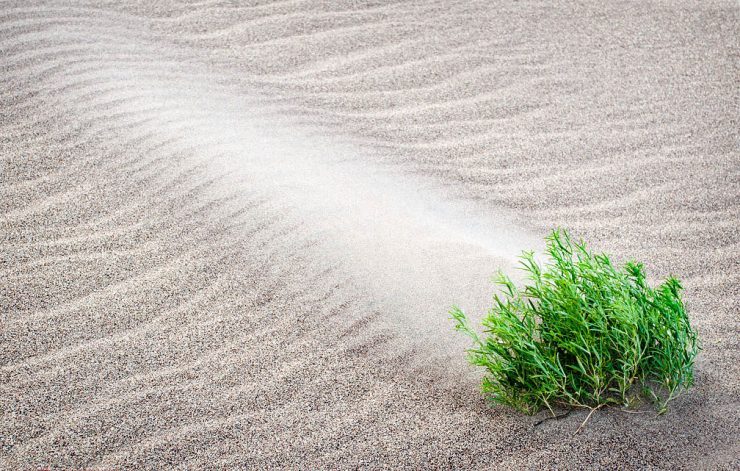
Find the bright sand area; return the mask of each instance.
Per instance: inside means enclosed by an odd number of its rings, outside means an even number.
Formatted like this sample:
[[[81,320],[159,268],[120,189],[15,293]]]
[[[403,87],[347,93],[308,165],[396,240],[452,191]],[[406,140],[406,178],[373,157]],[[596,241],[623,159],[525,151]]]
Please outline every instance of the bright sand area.
[[[738,148],[738,8],[734,2],[641,2],[596,5],[565,2],[279,2],[239,6],[226,2],[20,2],[0,3],[0,468],[345,468],[594,468],[730,469],[737,466],[740,398],[738,338],[740,188]],[[578,436],[572,436],[587,412],[534,426],[538,419],[487,405],[478,392],[479,373],[464,363],[465,341],[453,332],[446,311],[455,302],[476,313],[484,309],[493,290],[487,279],[498,268],[512,274],[519,250],[540,247],[542,234],[561,225],[621,261],[634,257],[645,262],[653,282],[673,273],[685,282],[687,306],[704,346],[696,367],[696,386],[674,402],[666,416],[600,410]]]

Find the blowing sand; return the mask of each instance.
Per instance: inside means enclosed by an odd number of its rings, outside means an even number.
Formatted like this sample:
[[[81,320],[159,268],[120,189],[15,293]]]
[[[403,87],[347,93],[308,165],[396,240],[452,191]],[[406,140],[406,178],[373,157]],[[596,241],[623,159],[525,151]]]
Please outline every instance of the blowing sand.
[[[737,146],[739,10],[735,2],[638,2],[595,5],[564,2],[274,2],[24,1],[0,3],[0,469],[282,468],[731,469],[740,466],[740,289],[740,159]],[[512,274],[519,250],[539,247],[541,237],[553,226],[563,226],[622,261],[633,257],[645,262],[654,282],[674,273],[685,282],[687,305],[704,347],[696,367],[696,386],[674,402],[666,416],[600,410],[578,436],[572,436],[586,413],[535,426],[537,419],[487,405],[478,392],[479,375],[461,357],[467,342],[453,333],[446,311],[453,302],[481,313],[493,290],[487,279],[498,268]]]

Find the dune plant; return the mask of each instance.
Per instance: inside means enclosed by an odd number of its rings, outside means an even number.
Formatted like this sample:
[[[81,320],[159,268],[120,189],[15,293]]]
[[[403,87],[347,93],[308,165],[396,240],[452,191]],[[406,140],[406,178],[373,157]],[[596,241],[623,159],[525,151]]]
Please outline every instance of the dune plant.
[[[583,242],[574,242],[566,231],[556,230],[546,237],[546,252],[550,260],[542,266],[536,261],[533,252],[524,252],[519,259],[529,282],[520,289],[502,272],[495,279],[502,288],[502,293],[494,296],[494,304],[482,321],[484,335],[479,335],[459,308],[453,307],[450,312],[457,329],[473,339],[473,346],[468,352],[470,362],[487,370],[482,382],[483,393],[493,401],[532,415],[546,406],[552,413],[557,406],[570,408],[583,407],[591,410],[586,419],[597,409],[612,404],[628,407],[644,397],[653,403],[659,413],[665,412],[668,403],[693,384],[693,365],[699,349],[696,331],[691,327],[681,296],[682,286],[677,279],[671,277],[654,289],[647,285],[642,263],[629,262],[621,269],[614,266],[606,254],[592,254]]]

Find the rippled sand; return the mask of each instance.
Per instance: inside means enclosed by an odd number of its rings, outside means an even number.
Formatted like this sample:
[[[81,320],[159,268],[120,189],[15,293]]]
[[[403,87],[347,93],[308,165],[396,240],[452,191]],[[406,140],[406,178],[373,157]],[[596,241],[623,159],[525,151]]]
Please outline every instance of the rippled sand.
[[[2,2],[0,10],[0,468],[379,468],[589,468],[730,469],[740,465],[740,324],[740,159],[738,151],[738,8],[735,2],[640,2],[596,5],[561,2],[238,2],[108,2]],[[453,302],[480,313],[492,292],[487,278],[498,268],[512,274],[517,252],[539,246],[542,235],[559,224],[620,259],[643,259],[654,281],[673,273],[685,281],[687,305],[703,342],[694,387],[663,416],[600,410],[580,435],[572,437],[585,412],[535,426],[537,419],[487,405],[477,392],[478,375],[461,358],[466,342],[453,333],[445,310]]]

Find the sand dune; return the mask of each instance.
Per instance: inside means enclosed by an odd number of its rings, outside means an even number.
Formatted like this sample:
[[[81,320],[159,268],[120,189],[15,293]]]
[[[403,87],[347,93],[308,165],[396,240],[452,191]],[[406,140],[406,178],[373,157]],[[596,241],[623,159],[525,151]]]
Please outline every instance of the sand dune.
[[[738,149],[738,8],[731,2],[642,2],[596,5],[561,2],[243,2],[3,2],[0,11],[0,468],[393,468],[574,469],[578,468],[731,469],[739,465],[740,397],[738,339],[740,187]],[[517,252],[538,246],[540,237],[555,224],[564,226],[620,259],[641,258],[655,281],[673,272],[684,281],[688,306],[703,343],[695,387],[662,416],[605,411],[594,416],[582,434],[572,437],[584,414],[535,426],[536,419],[487,405],[477,392],[478,375],[461,358],[466,342],[453,333],[445,311],[453,302],[480,313],[492,291],[487,278],[498,268],[512,274]]]

